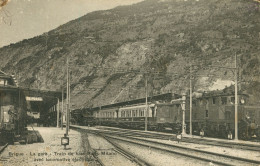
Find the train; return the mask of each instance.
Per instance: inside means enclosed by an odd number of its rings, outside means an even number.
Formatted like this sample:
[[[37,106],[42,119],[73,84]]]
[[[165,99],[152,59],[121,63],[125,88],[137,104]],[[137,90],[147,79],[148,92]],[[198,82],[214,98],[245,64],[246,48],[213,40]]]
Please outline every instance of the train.
[[[192,133],[199,135],[200,131],[203,130],[205,131],[205,135],[211,137],[224,138],[228,138],[228,135],[230,132],[233,136],[235,133],[235,96],[232,91],[226,92],[220,91],[216,93],[206,93],[199,97],[196,97],[192,102]],[[260,134],[260,106],[250,103],[250,95],[241,93],[238,96],[238,132],[238,138],[244,140],[255,139],[259,140]],[[187,129],[189,132],[190,120],[190,110],[188,105],[187,110],[185,118]],[[190,105],[189,100],[186,104]]]
[[[15,79],[12,75],[8,75],[0,70],[0,144],[3,143],[12,143],[14,142],[16,137],[20,135],[25,131],[27,113],[26,115],[27,109],[27,104],[25,96],[23,92],[17,85]]]
[[[200,130],[204,132],[206,137],[227,138],[230,133],[233,135],[235,134],[235,117],[235,100],[234,93],[231,91],[222,90],[224,91],[218,91],[203,93],[193,97],[192,104],[192,131],[190,129],[190,103],[189,96],[185,96],[168,93],[148,98],[147,105],[145,102],[145,98],[141,99],[124,102],[92,108],[79,109],[72,111],[72,123],[80,125],[100,125],[144,130],[146,121],[147,123],[147,129],[150,130],[161,131],[175,133],[181,133],[183,127],[189,135],[190,131],[193,135],[200,135]],[[238,96],[238,129],[239,133],[238,138],[240,139],[247,140],[251,139],[260,140],[260,106],[256,105],[250,104],[250,95],[241,93]],[[183,126],[183,113],[185,110],[185,126]]]

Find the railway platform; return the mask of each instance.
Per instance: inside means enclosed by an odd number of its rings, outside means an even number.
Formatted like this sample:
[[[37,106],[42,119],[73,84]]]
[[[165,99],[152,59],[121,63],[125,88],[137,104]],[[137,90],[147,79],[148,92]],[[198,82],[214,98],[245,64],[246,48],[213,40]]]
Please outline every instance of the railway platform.
[[[81,145],[81,137],[79,132],[72,130],[69,132],[69,136],[70,140],[69,145],[64,150],[64,146],[61,145],[61,139],[64,135],[65,130],[61,130],[60,128],[39,127],[35,127],[34,130],[38,131],[38,132],[42,137],[44,142],[40,143],[26,144],[20,144],[8,145],[3,151],[0,155],[0,166],[13,166],[26,165],[31,166],[48,165],[52,166],[63,165],[87,165],[87,161],[83,160],[85,157],[84,150]]]

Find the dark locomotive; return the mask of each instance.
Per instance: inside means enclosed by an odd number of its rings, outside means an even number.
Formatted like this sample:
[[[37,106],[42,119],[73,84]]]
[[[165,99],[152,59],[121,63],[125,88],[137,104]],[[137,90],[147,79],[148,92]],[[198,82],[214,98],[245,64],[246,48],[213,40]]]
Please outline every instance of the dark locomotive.
[[[101,125],[137,129],[144,129],[145,125],[145,111],[147,108],[147,122],[149,130],[166,131],[172,130],[171,132],[176,133],[181,132],[182,128],[183,103],[182,96],[174,94],[169,93],[161,95],[155,96],[148,98],[148,105],[145,105],[145,98],[141,99],[124,102],[89,109],[73,110],[72,115],[73,123],[80,125]],[[224,90],[225,91],[218,91],[207,93],[203,93],[193,98],[192,105],[193,105],[192,114],[192,123],[193,129],[192,133],[195,135],[199,135],[200,131],[204,130],[205,136],[221,138],[227,138],[229,133],[234,134],[234,113],[235,107],[234,103],[235,99],[233,92]],[[259,129],[260,119],[260,106],[249,104],[250,97],[246,94],[239,94],[238,97],[239,101],[238,110],[239,139],[259,139],[260,135]],[[185,114],[186,132],[189,133],[190,115],[188,95],[185,102]]]
[[[13,77],[6,74],[0,71],[0,143],[5,143],[7,142],[12,143],[14,140],[15,136],[22,134],[25,129],[26,124],[26,120],[27,104],[25,98],[25,96],[22,90],[18,88]]]
[[[233,93],[231,92],[216,91],[211,93],[205,93],[201,96],[194,99],[192,105],[193,106],[192,113],[192,118],[193,134],[198,135],[201,129],[205,130],[205,135],[211,137],[226,138],[228,137],[228,133],[232,133],[234,136],[235,120],[235,98]],[[238,135],[239,139],[259,139],[259,129],[258,125],[260,124],[260,106],[250,105],[249,103],[250,97],[246,94],[238,94]],[[186,114],[185,121],[187,125],[187,131],[189,131],[190,118],[189,101],[187,101],[187,108]]]

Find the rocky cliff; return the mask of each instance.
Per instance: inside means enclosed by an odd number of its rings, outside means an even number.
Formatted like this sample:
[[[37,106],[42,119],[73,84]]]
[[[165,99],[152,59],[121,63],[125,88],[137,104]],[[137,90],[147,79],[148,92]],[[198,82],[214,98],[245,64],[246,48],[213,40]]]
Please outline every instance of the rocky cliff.
[[[60,90],[61,86],[66,84],[66,58],[69,57],[69,66],[71,73],[71,87],[73,108],[88,107],[101,105],[138,98],[145,96],[145,81],[147,78],[149,95],[171,92],[181,93],[189,88],[189,79],[192,78],[195,91],[202,91],[220,88],[223,83],[230,83],[234,78],[234,71],[226,68],[221,68],[217,66],[234,67],[235,63],[235,53],[238,57],[239,75],[240,85],[251,93],[255,92],[254,88],[259,89],[260,18],[259,2],[248,0],[159,0],[148,0],[131,6],[122,6],[110,10],[93,12],[75,20],[69,22],[45,34],[4,47],[0,49],[1,64],[0,69],[8,73],[15,73],[21,86],[54,90]]]

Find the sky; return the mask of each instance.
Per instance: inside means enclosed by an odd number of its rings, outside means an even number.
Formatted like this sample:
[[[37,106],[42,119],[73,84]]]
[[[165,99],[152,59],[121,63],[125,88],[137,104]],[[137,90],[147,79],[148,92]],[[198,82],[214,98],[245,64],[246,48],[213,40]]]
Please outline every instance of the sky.
[[[80,17],[88,13],[93,11],[110,9],[122,5],[130,5],[144,0],[9,0],[8,3],[0,8],[0,48],[6,45],[13,43],[39,35],[51,30],[65,23]],[[0,4],[5,0],[0,0]]]

